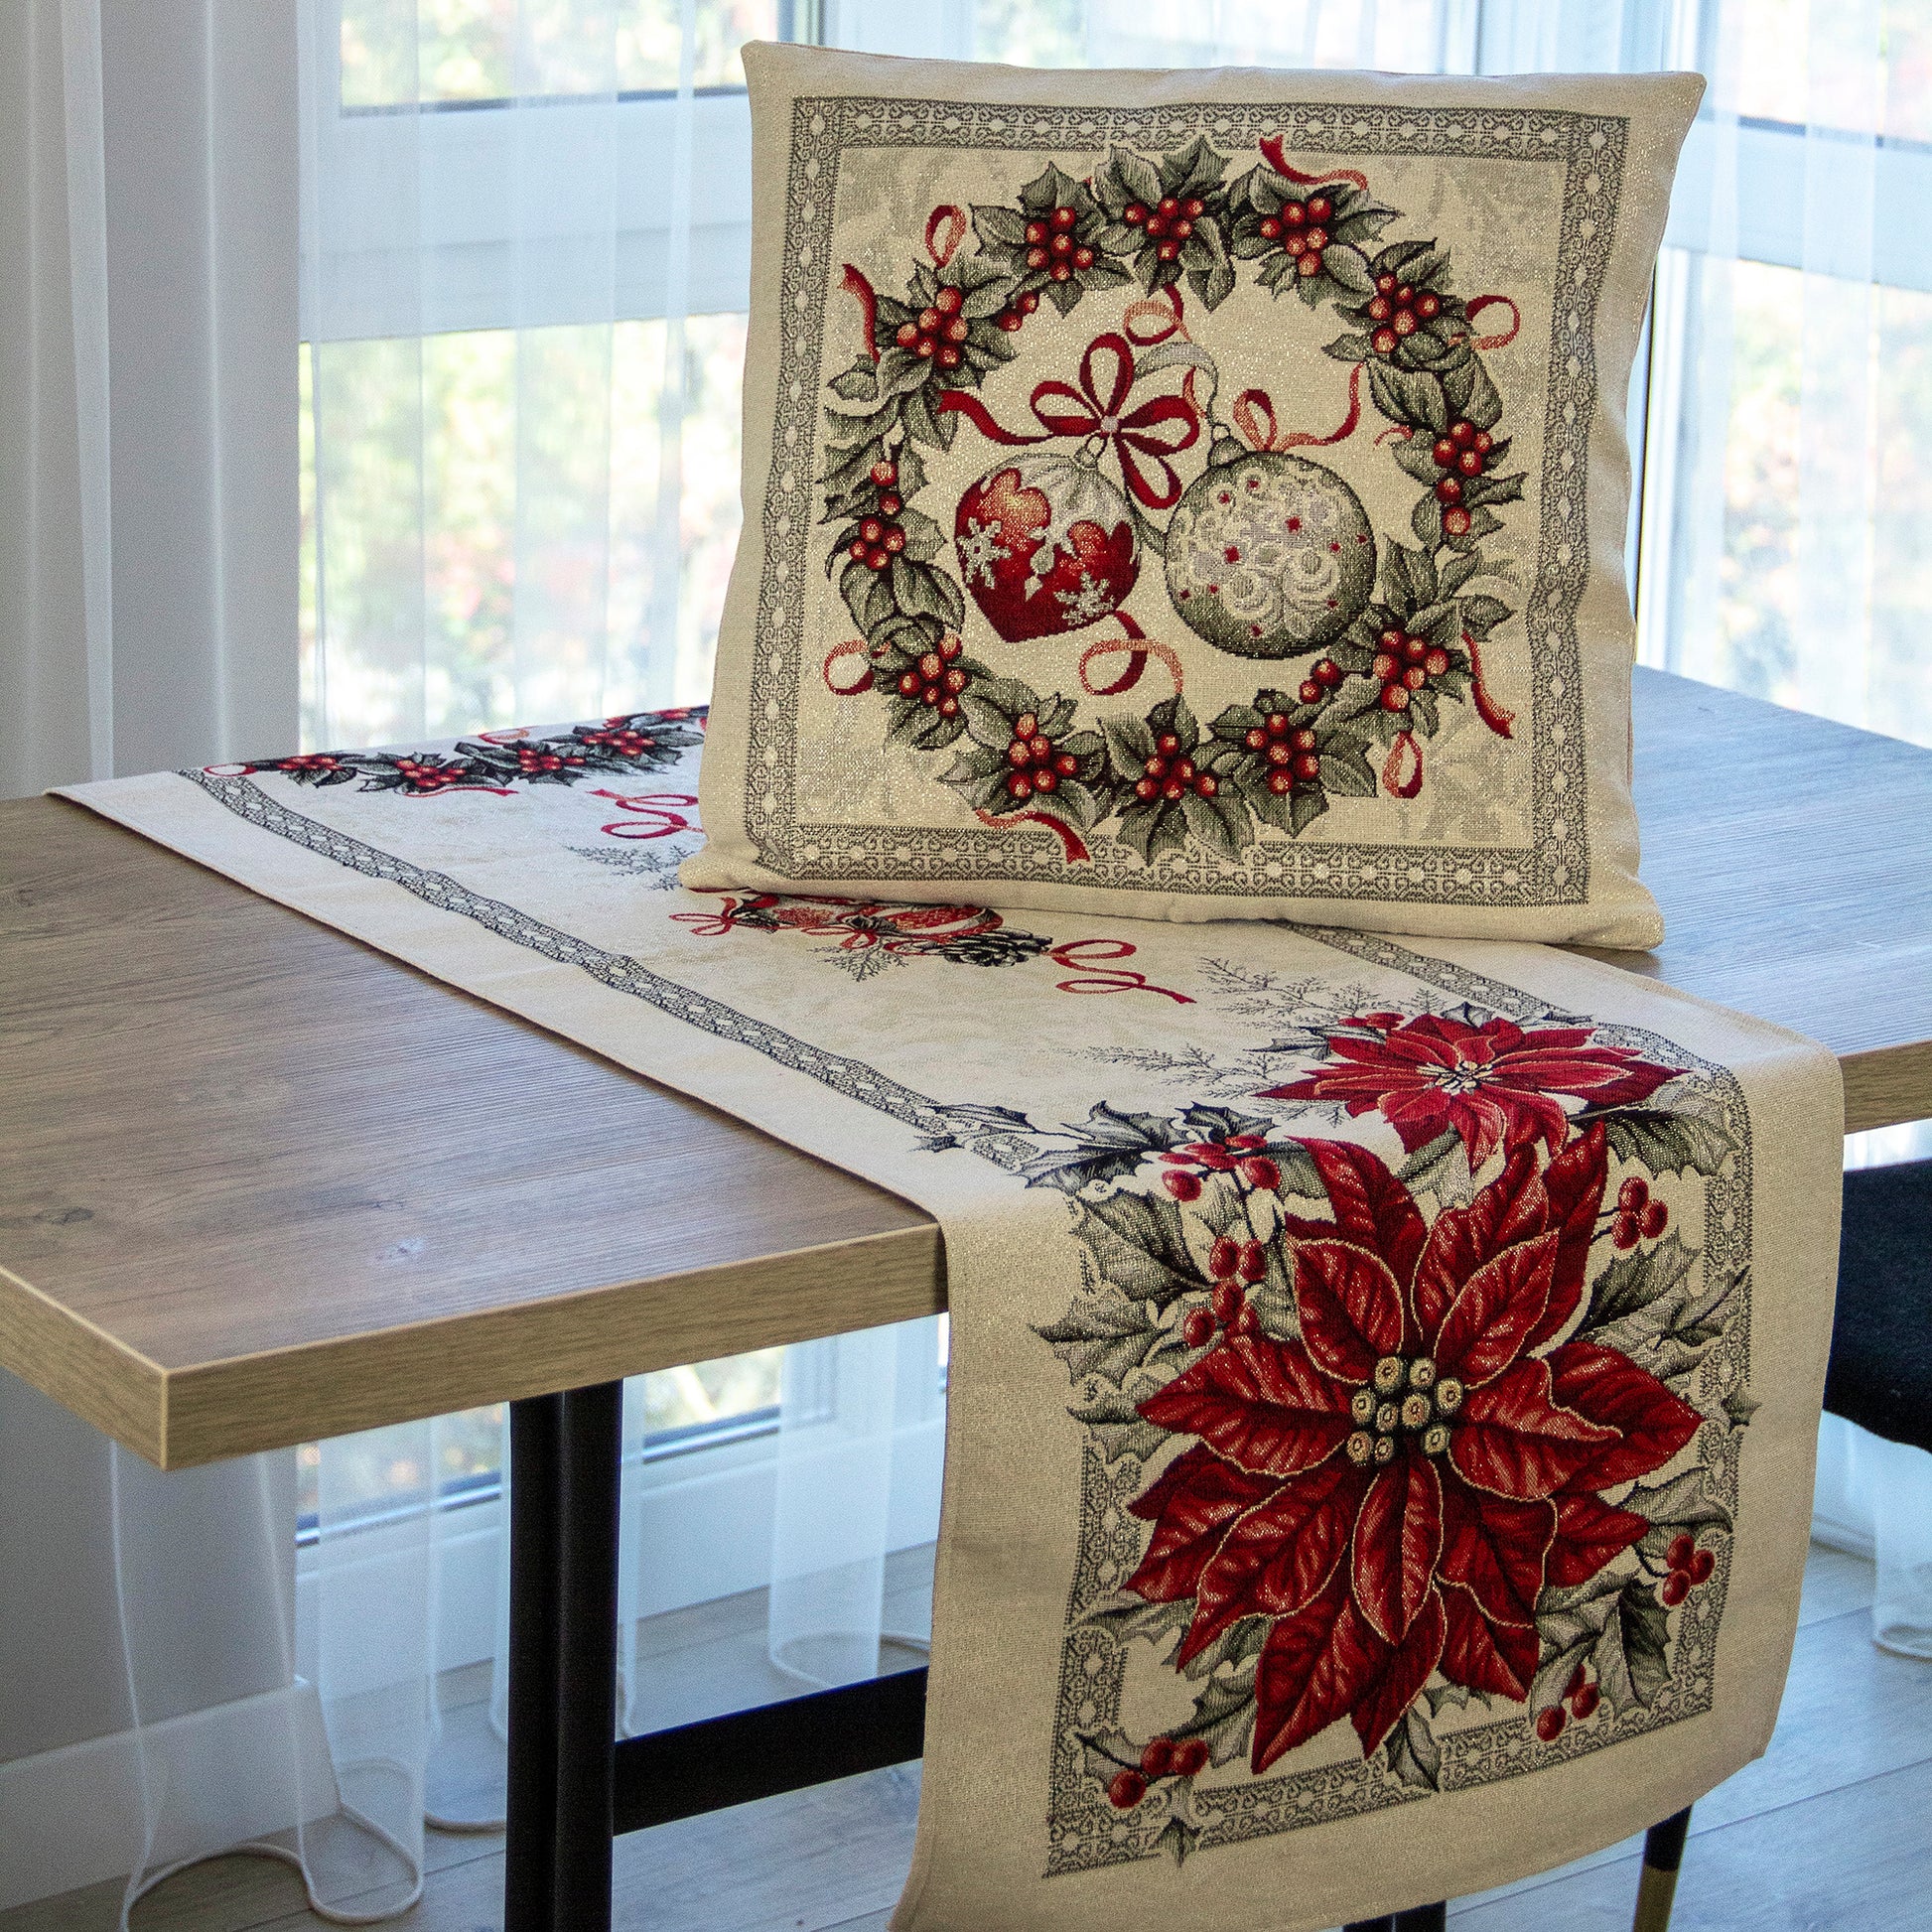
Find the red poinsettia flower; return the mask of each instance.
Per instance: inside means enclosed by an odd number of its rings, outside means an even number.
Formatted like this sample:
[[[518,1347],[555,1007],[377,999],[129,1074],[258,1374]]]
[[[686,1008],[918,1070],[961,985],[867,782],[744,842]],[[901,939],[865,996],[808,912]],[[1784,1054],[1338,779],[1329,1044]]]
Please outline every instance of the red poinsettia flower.
[[[1641,1102],[1681,1070],[1647,1061],[1631,1049],[1593,1042],[1591,1027],[1525,1029],[1502,1017],[1474,1026],[1441,1015],[1413,1017],[1380,1012],[1362,1016],[1327,1041],[1333,1060],[1304,1079],[1263,1091],[1261,1098],[1341,1100],[1353,1116],[1380,1111],[1412,1153],[1450,1128],[1465,1142],[1472,1172],[1500,1145],[1512,1152],[1537,1139],[1554,1154],[1569,1132],[1564,1097],[1605,1106]]]
[[[1699,1414],[1622,1354],[1582,1338],[1551,1345],[1577,1315],[1606,1173],[1604,1132],[1595,1126],[1538,1171],[1535,1149],[1523,1147],[1466,1207],[1446,1211],[1428,1228],[1404,1184],[1368,1150],[1342,1143],[1307,1142],[1334,1208],[1333,1222],[1294,1220],[1285,1232],[1301,1335],[1232,1334],[1139,1407],[1147,1421],[1195,1438],[1131,1506],[1156,1529],[1128,1588],[1153,1601],[1194,1601],[1178,1661],[1187,1662],[1243,1616],[1272,1619],[1257,1668],[1253,1767],[1257,1772],[1346,1716],[1370,1755],[1436,1673],[1477,1694],[1525,1701],[1540,1657],[1534,1610],[1543,1587],[1583,1583],[1649,1530],[1647,1519],[1606,1503],[1599,1493],[1667,1463],[1697,1433]]]

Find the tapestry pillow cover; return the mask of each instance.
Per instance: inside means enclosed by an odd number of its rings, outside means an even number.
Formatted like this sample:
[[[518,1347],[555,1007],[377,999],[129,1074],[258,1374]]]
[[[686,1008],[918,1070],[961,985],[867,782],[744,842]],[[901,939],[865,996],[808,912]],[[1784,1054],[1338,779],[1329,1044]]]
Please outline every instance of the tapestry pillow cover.
[[[684,867],[688,886],[783,888],[1176,918],[1279,917],[1438,934],[1654,945],[1662,920],[1640,880],[1628,765],[1632,623],[1622,571],[1629,475],[1623,420],[1627,382],[1679,147],[1703,88],[1696,75],[1413,80],[1365,73],[1035,71],[761,46],[749,49],[755,200],[742,539],[723,622],[702,797],[708,845]]]

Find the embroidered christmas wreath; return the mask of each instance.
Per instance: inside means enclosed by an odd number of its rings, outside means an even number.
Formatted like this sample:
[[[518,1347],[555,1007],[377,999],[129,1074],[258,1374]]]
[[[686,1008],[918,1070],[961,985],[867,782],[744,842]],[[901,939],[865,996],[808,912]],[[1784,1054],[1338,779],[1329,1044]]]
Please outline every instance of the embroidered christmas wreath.
[[[1434,239],[1381,239],[1397,216],[1356,170],[1297,171],[1273,137],[1247,172],[1227,180],[1232,159],[1199,138],[1151,158],[1118,146],[1084,182],[1050,165],[1005,205],[966,211],[939,206],[901,295],[885,294],[849,264],[843,282],[862,308],[867,350],[832,380],[823,476],[828,567],[862,634],[826,655],[824,680],[839,696],[882,695],[888,743],[952,758],[933,771],[989,823],[1049,824],[1073,861],[1102,822],[1147,863],[1195,839],[1234,860],[1269,827],[1298,836],[1339,796],[1418,795],[1423,742],[1441,730],[1444,702],[1469,702],[1500,737],[1512,724],[1483,687],[1480,646],[1514,611],[1477,581],[1507,586],[1507,572],[1482,548],[1524,489],[1482,352],[1512,341],[1521,316],[1505,294],[1464,300],[1451,289],[1449,249]],[[1211,312],[1235,290],[1242,263],[1277,297],[1286,289],[1346,325],[1324,351],[1350,367],[1348,417],[1331,435],[1284,431],[1265,389],[1245,389],[1223,413],[1216,360],[1187,335],[1187,300]],[[966,650],[965,592],[1004,641],[1064,634],[1110,619],[1124,633],[1089,644],[1078,665],[1085,694],[1122,696],[1158,660],[1175,689],[1143,713],[1105,712],[1083,724],[1078,698],[1036,691]],[[1134,290],[1119,325],[1090,339],[1073,382],[1045,378],[1031,393],[1036,432],[1004,427],[974,391],[1020,353],[1019,339],[1044,299],[1062,316],[1113,289]],[[1273,679],[1203,724],[1185,702],[1180,660],[1123,610],[1149,552],[1161,562],[1173,612],[1216,650],[1280,665]],[[1361,426],[1363,377],[1391,460],[1419,485],[1408,542],[1378,533],[1346,481],[1297,449],[1337,444]],[[962,417],[1006,454],[957,502],[947,568],[947,531],[915,501],[928,484],[921,449],[950,450]],[[1491,306],[1509,310],[1507,333],[1475,338],[1475,316]],[[1204,468],[1186,483],[1173,460],[1204,445]],[[1109,653],[1126,661],[1110,682],[1091,682],[1090,666]]]

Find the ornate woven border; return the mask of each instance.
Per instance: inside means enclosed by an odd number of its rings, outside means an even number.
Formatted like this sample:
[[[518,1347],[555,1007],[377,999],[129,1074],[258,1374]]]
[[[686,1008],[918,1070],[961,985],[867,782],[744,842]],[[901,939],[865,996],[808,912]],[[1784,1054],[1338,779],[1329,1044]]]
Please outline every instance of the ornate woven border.
[[[1614,240],[1628,128],[1626,117],[1546,110],[1488,111],[1325,103],[1198,104],[1146,109],[1050,107],[858,97],[806,97],[794,101],[781,275],[782,340],[769,477],[759,520],[764,549],[755,624],[744,802],[747,828],[761,865],[787,879],[1026,881],[1205,896],[1282,897],[1492,906],[1543,906],[1587,901],[1589,878],[1582,656],[1575,619],[1590,572],[1586,479],[1596,392],[1595,316]],[[1048,831],[798,823],[796,799],[798,693],[803,670],[802,607],[814,510],[815,450],[832,261],[832,218],[842,158],[849,148],[942,148],[1050,153],[1095,152],[1111,144],[1173,146],[1197,134],[1240,149],[1280,132],[1292,150],[1331,157],[1427,155],[1515,160],[1565,169],[1546,401],[1537,575],[1524,608],[1532,664],[1532,844],[1518,848],[1268,841],[1243,865],[1191,847],[1146,869],[1112,840],[1097,842],[1090,865],[1072,866]]]

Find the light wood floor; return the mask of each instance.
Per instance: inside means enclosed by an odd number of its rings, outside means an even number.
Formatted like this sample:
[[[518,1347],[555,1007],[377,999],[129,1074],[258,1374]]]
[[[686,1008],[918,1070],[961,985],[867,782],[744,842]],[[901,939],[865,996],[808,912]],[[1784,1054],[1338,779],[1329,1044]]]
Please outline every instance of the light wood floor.
[[[1699,1804],[1673,1927],[1682,1932],[1932,1932],[1932,1666],[1886,1655],[1869,1644],[1870,1566],[1814,1548],[1793,1668],[1771,1751]],[[618,1922],[621,1932],[883,1932],[908,1860],[919,1785],[914,1764],[627,1837],[618,1843]],[[1629,1925],[1640,1843],[1634,1840],[1565,1868],[1452,1906],[1449,1922],[1465,1932],[1618,1932]],[[135,1911],[135,1932],[313,1932],[323,1923],[305,1910],[294,1874],[267,1863],[230,1858],[183,1873]],[[407,1932],[495,1932],[500,1925],[500,1839],[430,1835],[431,1878],[422,1904],[397,1924]],[[108,1884],[0,1914],[0,1932],[108,1932],[120,1891]]]

